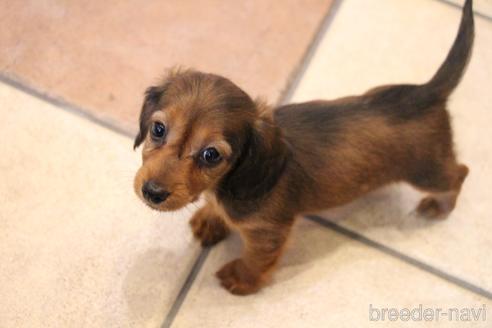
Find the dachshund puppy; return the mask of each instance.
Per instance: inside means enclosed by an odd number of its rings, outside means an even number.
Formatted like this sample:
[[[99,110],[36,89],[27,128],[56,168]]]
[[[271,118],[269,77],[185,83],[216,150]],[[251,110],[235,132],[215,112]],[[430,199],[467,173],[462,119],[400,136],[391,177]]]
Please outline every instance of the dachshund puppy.
[[[231,229],[237,230],[245,244],[242,257],[223,266],[216,274],[222,285],[232,293],[242,295],[256,292],[268,281],[283,249],[296,216],[311,213],[345,204],[370,191],[390,183],[404,181],[427,193],[416,210],[426,218],[445,217],[454,207],[468,168],[458,163],[454,152],[449,114],[446,110],[447,99],[458,84],[470,57],[474,35],[472,1],[467,0],[458,35],[447,58],[433,78],[427,83],[420,85],[397,85],[378,87],[364,94],[330,101],[315,101],[272,108],[260,101],[255,101],[236,85],[224,77],[191,70],[176,70],[169,73],[162,83],[147,90],[140,118],[140,130],[135,140],[135,148],[143,143],[143,164],[136,175],[134,183],[135,192],[151,208],[161,211],[177,210],[203,196],[207,203],[192,216],[190,223],[194,234],[204,246],[213,245],[226,237]]]

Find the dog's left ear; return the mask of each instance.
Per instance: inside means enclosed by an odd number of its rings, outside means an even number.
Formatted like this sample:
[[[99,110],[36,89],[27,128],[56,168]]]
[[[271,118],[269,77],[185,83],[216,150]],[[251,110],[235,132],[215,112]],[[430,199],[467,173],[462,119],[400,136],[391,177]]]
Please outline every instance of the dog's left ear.
[[[139,120],[139,131],[135,139],[134,144],[134,149],[138,147],[142,143],[146,136],[149,126],[149,121],[151,116],[155,111],[159,109],[159,104],[164,93],[165,87],[157,87],[153,86],[148,88],[145,93],[145,96],[140,115]]]
[[[287,163],[290,153],[290,151],[284,141],[279,128],[274,125],[269,119],[260,119],[247,129],[245,141],[242,151],[234,166],[221,183],[219,192],[232,200],[247,201],[254,201],[260,199],[273,189],[281,176]]]

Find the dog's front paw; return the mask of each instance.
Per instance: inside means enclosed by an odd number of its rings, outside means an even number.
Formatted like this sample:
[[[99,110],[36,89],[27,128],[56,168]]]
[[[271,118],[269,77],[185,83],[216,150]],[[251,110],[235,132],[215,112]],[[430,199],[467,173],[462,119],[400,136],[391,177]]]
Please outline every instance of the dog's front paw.
[[[209,216],[203,215],[203,213],[199,211],[194,215],[190,221],[190,225],[193,233],[195,237],[201,241],[202,246],[206,247],[214,245],[222,240],[228,236],[229,230],[228,228],[221,219]]]
[[[216,274],[216,275],[220,281],[221,285],[231,293],[237,295],[248,295],[257,292],[261,287],[261,276],[248,269],[242,259],[236,259],[223,266]]]
[[[445,219],[449,214],[451,210],[447,204],[441,200],[438,199],[431,196],[429,196],[423,199],[422,199],[417,208],[417,211],[419,214],[421,216],[428,219]]]

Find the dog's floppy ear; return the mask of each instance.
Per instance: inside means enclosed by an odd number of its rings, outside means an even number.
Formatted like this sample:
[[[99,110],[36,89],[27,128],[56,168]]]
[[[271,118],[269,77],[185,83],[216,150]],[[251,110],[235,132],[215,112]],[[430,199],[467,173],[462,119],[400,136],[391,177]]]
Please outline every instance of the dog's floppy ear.
[[[290,152],[281,135],[279,128],[274,125],[271,121],[264,119],[259,119],[254,125],[247,127],[246,136],[242,151],[231,170],[226,176],[220,185],[219,192],[231,201],[254,201],[260,199],[268,193],[273,188],[284,171]]]
[[[157,87],[153,86],[148,88],[145,93],[145,96],[140,115],[139,122],[139,131],[135,139],[134,144],[134,149],[138,147],[142,143],[146,136],[149,126],[149,120],[151,116],[155,111],[159,109],[159,104],[164,93],[165,87]]]

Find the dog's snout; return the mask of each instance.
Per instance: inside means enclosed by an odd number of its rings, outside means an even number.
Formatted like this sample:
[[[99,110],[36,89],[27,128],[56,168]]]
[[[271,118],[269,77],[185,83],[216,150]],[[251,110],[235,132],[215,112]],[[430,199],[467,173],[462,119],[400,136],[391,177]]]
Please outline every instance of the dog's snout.
[[[145,182],[142,188],[142,193],[145,199],[155,204],[157,204],[161,203],[166,200],[170,193],[162,188],[159,184],[154,181],[150,180],[150,181]]]

